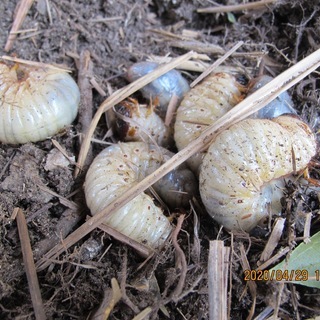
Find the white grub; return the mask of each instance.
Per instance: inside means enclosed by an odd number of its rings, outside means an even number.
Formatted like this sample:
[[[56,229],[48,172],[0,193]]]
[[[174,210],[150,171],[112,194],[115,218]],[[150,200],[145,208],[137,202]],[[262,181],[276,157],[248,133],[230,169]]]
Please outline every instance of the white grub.
[[[87,173],[85,183],[85,193],[87,204],[93,215],[99,212],[119,196],[128,190],[161,165],[163,160],[163,156],[160,150],[141,142],[128,142],[111,146],[103,150],[95,159],[91,165]],[[150,196],[144,193],[142,193],[121,208],[116,212],[106,219],[105,223],[118,231],[139,242],[154,249],[161,247],[170,234],[172,229],[170,222],[163,214],[162,209],[156,206]]]
[[[283,195],[284,178],[304,169],[316,153],[316,140],[309,127],[297,117],[286,115],[271,120],[263,119],[249,119],[241,121],[219,134],[210,146],[201,166],[200,177],[200,192],[202,200],[209,214],[219,223],[229,230],[235,229],[249,231],[270,213],[277,214],[281,211],[280,199]]]
[[[190,90],[185,96],[178,108],[176,118],[174,130],[174,139],[179,150],[181,150],[198,137],[206,128],[212,124],[219,118],[230,110],[241,101],[246,90],[246,86],[242,82],[244,79],[243,75],[233,68],[221,67],[218,72],[213,73],[206,78],[199,84]],[[198,172],[200,165],[202,161],[203,153],[197,153],[188,160],[188,164],[194,172]]]
[[[79,88],[73,79],[67,72],[57,69],[16,64],[11,67],[3,63],[0,63],[0,141],[9,144],[17,144],[40,141],[52,136],[57,133],[64,127],[71,124],[77,115],[80,98]]]

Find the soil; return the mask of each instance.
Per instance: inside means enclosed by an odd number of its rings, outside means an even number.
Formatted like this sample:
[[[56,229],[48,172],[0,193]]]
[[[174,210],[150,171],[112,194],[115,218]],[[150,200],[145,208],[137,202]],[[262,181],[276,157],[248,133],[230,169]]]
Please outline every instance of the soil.
[[[275,76],[320,47],[320,7],[308,0],[283,1],[255,10],[238,11],[228,14],[197,13],[197,9],[212,6],[212,1],[178,0],[99,1],[89,0],[72,1],[38,0],[32,5],[21,28],[28,31],[20,34],[9,52],[3,51],[12,24],[17,1],[2,0],[0,4],[0,54],[51,64],[63,64],[71,68],[74,79],[79,80],[79,58],[87,49],[91,54],[95,83],[109,95],[127,84],[124,75],[127,67],[138,61],[143,61],[152,55],[177,57],[189,51],[190,42],[197,42],[197,53],[206,53],[213,61],[239,41],[245,41],[233,61],[245,67],[252,76],[262,71]],[[116,278],[121,286],[123,297],[113,308],[109,319],[131,319],[147,307],[153,308],[148,319],[209,319],[207,265],[210,240],[219,238],[232,248],[232,289],[229,296],[231,310],[229,319],[246,319],[254,300],[244,280],[239,257],[242,245],[245,249],[249,265],[254,269],[268,238],[268,232],[251,235],[232,235],[224,230],[219,233],[219,226],[211,220],[205,212],[197,196],[194,204],[195,214],[189,208],[178,241],[186,257],[187,273],[179,297],[175,296],[181,273],[181,266],[177,263],[173,246],[169,245],[158,255],[145,262],[134,250],[97,229],[81,239],[38,275],[45,312],[48,319],[92,319],[104,300],[104,311],[110,305],[111,279]],[[52,139],[23,145],[0,145],[0,319],[31,319],[35,318],[23,261],[16,221],[11,217],[16,207],[21,208],[26,218],[33,252],[36,262],[57,243],[82,224],[90,213],[85,203],[82,187],[85,171],[77,179],[73,179],[74,165],[65,162]],[[311,235],[320,230],[318,215],[319,207],[318,191],[302,196],[304,190],[292,184],[287,194],[284,215],[287,219],[286,228],[275,252],[281,247],[292,246],[303,230],[290,219],[289,211],[312,212]],[[281,290],[279,319],[308,319],[320,314],[320,290],[298,285],[285,285]],[[290,90],[298,112],[316,132],[319,126],[319,74],[313,74]],[[80,147],[79,136],[84,126],[80,115],[73,125],[54,137],[70,158],[77,159]],[[256,304],[254,315],[258,316],[269,306],[275,309],[280,286],[256,281]],[[107,131],[105,119],[101,119],[94,137],[102,140]],[[94,88],[92,102],[94,113],[105,98]],[[182,36],[184,30],[194,31],[197,38],[189,40]],[[95,142],[91,153],[94,157],[104,146]],[[222,5],[239,4],[243,1],[227,0],[216,2]],[[199,74],[187,71],[184,76],[191,82]],[[164,33],[175,34],[176,38]],[[136,93],[135,98],[143,99]]]

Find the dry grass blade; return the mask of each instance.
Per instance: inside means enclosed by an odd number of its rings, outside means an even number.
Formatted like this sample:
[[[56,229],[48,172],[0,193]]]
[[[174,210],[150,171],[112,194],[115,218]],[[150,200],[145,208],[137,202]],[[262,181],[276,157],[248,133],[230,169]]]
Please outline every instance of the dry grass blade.
[[[149,56],[151,57],[146,60],[148,61],[160,63],[168,63],[173,60],[174,60],[174,58],[167,55],[163,56],[151,55]],[[208,55],[199,53],[197,53],[197,58],[190,61],[187,61],[181,64],[177,69],[184,69],[183,67],[184,65],[189,63],[190,62],[211,61],[211,59]]]
[[[150,248],[145,246],[136,241],[135,241],[107,225],[103,223],[99,225],[99,229],[103,230],[105,232],[119,241],[128,245],[135,249],[141,256],[146,258],[153,254],[155,252]]]
[[[142,311],[133,318],[131,319],[134,320],[140,320],[147,319],[146,317],[152,312],[152,308],[148,307]]]
[[[172,242],[175,249],[176,261],[176,265],[180,271],[180,275],[178,283],[171,296],[173,301],[177,303],[182,292],[183,288],[185,284],[187,272],[187,264],[185,255],[178,243],[178,234],[180,233],[185,216],[186,215],[180,215],[178,218],[177,225],[175,229],[172,234]]]
[[[75,202],[71,201],[66,198],[62,196],[61,196],[44,185],[38,185],[39,189],[58,198],[62,204],[71,209],[74,211],[76,211],[80,208],[79,207]]]
[[[257,284],[252,280],[248,280],[247,282],[251,296],[252,296],[252,303],[251,308],[248,315],[247,320],[248,320],[252,319],[253,315],[254,315],[256,303],[257,293]],[[246,270],[251,270],[243,244],[241,242],[240,247],[240,263],[244,272]]]
[[[94,131],[101,117],[104,112],[110,109],[115,105],[123,100],[146,85],[177,66],[186,61],[194,57],[196,57],[196,53],[192,52],[191,52],[179,57],[169,63],[165,65],[159,66],[155,71],[144,76],[133,82],[122,89],[117,91],[104,101],[99,108],[96,113],[86,134],[80,150],[78,162],[78,166],[82,167],[85,161],[88,151],[90,147],[91,139],[93,136]],[[77,176],[79,172],[79,168],[75,168],[75,176]]]
[[[291,87],[320,66],[320,49],[319,49],[284,72],[267,84],[245,99],[226,114],[216,121],[213,125],[209,127],[195,140],[165,163],[153,173],[116,199],[100,212],[95,215],[64,240],[63,244],[57,246],[46,255],[37,265],[39,269],[43,269],[49,265],[51,259],[56,257],[78,241],[101,224],[104,219],[116,211],[160,179],[191,156],[205,147],[222,131],[238,121],[242,120],[263,107],[284,91]],[[110,105],[110,99],[108,103],[104,103],[100,110]],[[131,92],[133,88],[130,89],[126,88],[125,92]],[[87,134],[87,138],[91,136],[92,132]],[[82,157],[87,149],[84,149]],[[91,128],[94,130],[96,124]],[[116,99],[111,99],[113,103]],[[87,140],[89,144],[91,140]]]
[[[72,72],[72,70],[66,66],[64,65],[56,65],[48,64],[40,62],[32,61],[18,58],[7,56],[1,56],[1,59],[21,64],[25,64],[25,65],[37,67],[42,68],[46,68],[56,70],[62,70],[66,72]]]
[[[216,13],[229,12],[233,12],[247,10],[252,10],[259,9],[273,3],[277,2],[277,0],[263,0],[254,2],[248,3],[246,3],[234,5],[220,6],[198,9],[197,12],[202,13]]]
[[[21,26],[26,16],[34,1],[35,0],[23,0],[18,3],[17,8],[17,13],[15,18],[11,29],[5,46],[5,51],[9,51],[12,47],[17,35],[17,32]]]
[[[290,248],[288,247],[287,247],[280,249],[279,252],[272,257],[267,261],[259,266],[256,270],[264,270],[268,268],[269,266],[273,264],[290,251]]]
[[[183,49],[186,50],[193,50],[199,52],[201,52],[207,54],[213,54],[215,55],[220,54],[224,54],[225,50],[220,46],[215,44],[209,43],[204,43],[200,41],[195,40],[185,41],[180,40],[176,40],[169,43],[170,46]]]
[[[191,88],[198,84],[201,81],[206,77],[218,66],[223,62],[231,55],[241,46],[243,45],[243,41],[240,41],[221,57],[218,59],[205,71],[191,83],[190,86]]]
[[[278,244],[283,231],[285,220],[284,218],[277,218],[276,221],[275,226],[274,226],[270,236],[266,245],[262,253],[258,262],[259,265],[259,263],[261,264],[270,258],[274,250],[277,246]]]
[[[36,320],[42,320],[46,319],[44,308],[42,301],[40,289],[33,257],[27,226],[24,214],[22,210],[18,208],[16,208],[17,213],[16,217],[19,235],[23,257],[29,288],[32,302]]]

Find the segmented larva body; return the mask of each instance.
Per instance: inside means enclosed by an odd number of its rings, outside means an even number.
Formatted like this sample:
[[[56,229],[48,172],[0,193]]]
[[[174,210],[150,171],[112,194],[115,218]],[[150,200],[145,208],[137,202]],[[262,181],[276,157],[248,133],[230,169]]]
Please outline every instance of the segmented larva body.
[[[87,204],[90,209],[92,214],[99,212],[119,196],[131,188],[138,182],[161,165],[163,160],[163,154],[153,147],[141,142],[128,142],[111,146],[102,151],[94,160],[87,173],[85,183],[85,193]],[[172,229],[169,221],[163,214],[162,210],[154,204],[153,200],[149,195],[142,193],[109,217],[104,221],[111,227],[133,239],[150,247],[155,249],[161,246],[168,237]]]
[[[187,81],[183,78],[179,71],[173,69],[158,78],[140,90],[142,94],[146,99],[150,99],[155,100],[159,103],[163,114],[165,109],[166,109],[173,95],[177,96],[180,101],[188,90],[189,92],[189,85]],[[153,62],[140,62],[136,63],[129,68],[127,72],[127,78],[130,82],[134,81],[147,74],[155,70],[160,64]]]
[[[20,65],[15,65],[11,68],[2,62],[0,65],[0,141],[5,143],[14,144],[41,141],[57,133],[65,126],[71,124],[77,115],[80,98],[80,94],[78,86],[69,74],[61,70],[48,68],[43,68]]]
[[[200,175],[200,192],[202,200],[209,214],[218,222],[228,229],[238,229],[249,231],[270,213],[279,214],[281,209],[280,199],[283,195],[284,177],[288,177],[296,170],[297,172],[305,168],[316,152],[316,141],[309,127],[297,117],[286,115],[271,120],[263,119],[247,119],[236,124],[219,134],[210,146],[201,166]]]
[[[174,129],[174,139],[179,150],[187,146],[190,142],[194,140],[210,125],[241,101],[246,90],[246,86],[243,84],[243,75],[238,75],[224,71],[209,75],[199,84],[193,88],[186,94],[178,108],[176,118]],[[188,164],[194,172],[198,172],[198,170],[202,161],[203,153],[198,153],[187,160]]]
[[[141,105],[133,99],[132,101],[124,101],[115,107],[116,113],[116,131],[118,132],[120,140],[125,141],[140,141],[159,144],[158,145],[166,147],[169,146],[172,140],[172,131],[169,127],[165,126],[164,122],[151,106]]]

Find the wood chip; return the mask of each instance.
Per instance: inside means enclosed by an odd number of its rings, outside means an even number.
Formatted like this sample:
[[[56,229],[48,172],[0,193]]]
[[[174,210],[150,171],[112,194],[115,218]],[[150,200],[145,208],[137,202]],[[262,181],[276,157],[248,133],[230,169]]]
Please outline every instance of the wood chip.
[[[208,264],[208,276],[209,298],[209,319],[212,320],[220,319],[221,320],[228,320],[227,299],[228,275],[230,260],[230,248],[224,246],[224,242],[219,240],[210,241]]]
[[[274,250],[277,246],[278,244],[283,231],[285,220],[284,218],[277,218],[274,226],[267,243],[262,253],[258,262],[258,265],[264,262],[269,259],[272,254]]]

